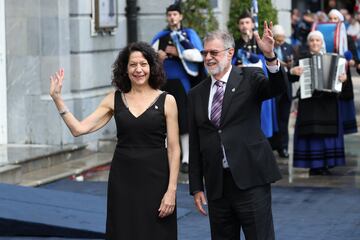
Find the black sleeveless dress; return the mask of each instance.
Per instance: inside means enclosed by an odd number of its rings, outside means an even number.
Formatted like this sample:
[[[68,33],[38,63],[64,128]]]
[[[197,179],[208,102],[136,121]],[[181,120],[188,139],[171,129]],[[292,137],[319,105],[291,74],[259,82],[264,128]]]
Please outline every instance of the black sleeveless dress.
[[[158,217],[161,201],[168,187],[169,175],[169,167],[167,154],[167,150],[165,146],[166,130],[166,123],[164,113],[164,105],[166,94],[164,91],[146,111],[136,118],[129,110],[122,99],[122,95],[120,91],[116,91],[115,96],[114,116],[116,123],[118,141],[111,165],[108,184],[108,198],[106,232],[106,239],[119,240],[177,240],[177,231],[176,208],[173,214],[167,217],[163,218]]]

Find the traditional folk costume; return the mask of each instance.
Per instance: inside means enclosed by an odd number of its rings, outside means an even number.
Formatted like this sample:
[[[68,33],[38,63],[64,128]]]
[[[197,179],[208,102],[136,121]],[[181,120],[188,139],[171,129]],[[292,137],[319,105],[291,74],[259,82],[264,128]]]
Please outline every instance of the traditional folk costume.
[[[339,102],[337,93],[315,91],[311,98],[303,99],[299,99],[298,109],[294,137],[294,154],[293,163],[294,167],[310,168],[310,173],[319,174],[329,174],[328,168],[345,165],[344,134],[340,111],[339,110]],[[319,31],[316,31],[309,34],[311,34],[323,37],[323,36]],[[323,47],[323,52],[325,52],[325,47]],[[311,56],[309,53],[307,57]]]

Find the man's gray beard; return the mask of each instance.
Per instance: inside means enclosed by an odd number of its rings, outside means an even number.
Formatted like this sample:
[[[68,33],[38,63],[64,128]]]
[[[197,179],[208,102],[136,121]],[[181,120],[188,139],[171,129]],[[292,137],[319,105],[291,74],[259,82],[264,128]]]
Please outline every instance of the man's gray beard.
[[[225,70],[227,62],[227,59],[225,57],[222,59],[223,60],[219,62],[216,68],[211,70],[206,66],[205,66],[207,71],[212,75],[214,76],[215,75],[220,73]]]

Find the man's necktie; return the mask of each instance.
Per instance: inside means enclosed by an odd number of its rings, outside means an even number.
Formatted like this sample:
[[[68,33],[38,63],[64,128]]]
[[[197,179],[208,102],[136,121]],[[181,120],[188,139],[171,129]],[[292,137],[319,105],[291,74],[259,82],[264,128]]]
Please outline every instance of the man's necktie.
[[[220,81],[216,80],[218,81],[215,81],[215,85],[217,88],[215,93],[213,97],[211,109],[210,119],[213,123],[215,126],[219,127],[222,108],[223,99],[224,95],[224,82]]]

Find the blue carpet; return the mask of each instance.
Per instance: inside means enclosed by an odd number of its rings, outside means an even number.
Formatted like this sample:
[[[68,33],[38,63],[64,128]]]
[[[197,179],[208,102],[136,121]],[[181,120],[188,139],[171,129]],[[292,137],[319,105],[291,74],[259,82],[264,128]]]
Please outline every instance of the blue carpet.
[[[273,210],[276,232],[278,239],[305,240],[303,239],[330,240],[360,240],[360,189],[309,188],[297,187],[292,188],[284,187],[273,187]]]
[[[273,211],[276,236],[276,240],[302,240],[306,239],[323,240],[360,240],[360,189],[322,188],[296,187],[273,187]],[[178,188],[177,199],[178,207],[186,212],[178,218],[179,240],[205,240],[210,239],[210,232],[208,219],[198,214],[193,205],[193,199],[188,193],[187,185],[180,184]],[[63,191],[81,193],[100,196],[106,196],[106,190],[107,184],[103,182],[75,182],[68,180],[63,180],[42,187],[42,188]],[[29,239],[45,239],[32,237],[28,238],[20,237],[0,237],[0,239],[22,240]],[[48,239],[58,239],[56,238],[45,238]]]
[[[276,236],[277,240],[302,240],[306,239],[325,240],[360,240],[360,189],[330,188],[288,187],[272,187],[273,201],[273,211]],[[178,221],[179,235],[180,240],[200,240],[210,239],[210,232],[208,219],[198,214],[194,207],[192,198],[188,193],[188,185],[180,184],[178,187],[178,193],[177,197],[178,207],[192,211]],[[70,191],[86,191],[90,193],[100,194],[101,190],[106,188],[106,183],[93,183],[79,182],[68,184],[68,179],[45,186],[48,188]],[[93,189],[86,189],[85,185]],[[104,189],[102,194],[106,194]]]

